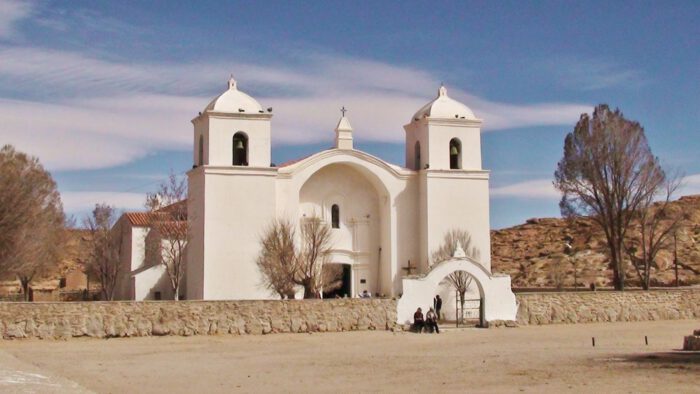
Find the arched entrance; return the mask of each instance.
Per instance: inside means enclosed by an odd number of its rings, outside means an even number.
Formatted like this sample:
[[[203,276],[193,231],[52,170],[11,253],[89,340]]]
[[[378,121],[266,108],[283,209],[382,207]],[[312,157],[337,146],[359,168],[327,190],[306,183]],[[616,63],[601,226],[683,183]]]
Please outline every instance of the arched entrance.
[[[380,257],[379,250],[381,246],[383,201],[380,192],[365,174],[352,165],[341,163],[333,163],[320,168],[304,182],[299,192],[299,213],[301,220],[315,216],[327,223],[331,233],[331,249],[327,265],[329,269],[343,267],[343,289],[333,289],[323,294],[324,298],[339,296],[354,296],[365,291],[371,294],[380,291]]]
[[[350,264],[334,263],[326,263],[323,268],[324,283],[328,283],[328,286],[322,290],[322,298],[326,299],[333,298],[339,298],[352,297],[352,267]]]
[[[440,316],[443,321],[456,324],[456,326],[482,326],[484,323],[483,318],[482,295],[473,277],[465,271],[458,270],[449,274],[439,282],[438,288],[435,290],[435,294],[441,296],[441,311]]]
[[[412,324],[413,314],[418,307],[425,309],[430,307],[437,288],[442,280],[450,274],[457,271],[464,271],[471,276],[478,289],[480,297],[480,319],[482,326],[486,326],[490,321],[499,320],[512,321],[516,320],[517,306],[515,296],[512,291],[510,277],[506,275],[493,275],[477,262],[465,257],[453,257],[453,258],[435,265],[425,276],[417,278],[403,278],[403,294],[397,305],[397,321],[401,324]]]

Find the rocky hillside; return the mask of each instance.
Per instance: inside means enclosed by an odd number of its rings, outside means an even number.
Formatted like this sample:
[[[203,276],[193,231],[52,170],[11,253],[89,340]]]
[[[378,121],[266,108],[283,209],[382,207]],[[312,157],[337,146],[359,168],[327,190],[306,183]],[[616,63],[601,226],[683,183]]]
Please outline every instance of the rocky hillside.
[[[598,287],[612,285],[612,272],[609,268],[604,235],[589,218],[583,218],[571,221],[557,218],[545,218],[543,219],[530,219],[524,224],[505,229],[492,231],[492,268],[494,272],[502,272],[511,275],[513,287],[573,287],[575,280],[578,286],[588,286],[594,281]],[[685,218],[677,234],[677,251],[679,263],[679,281],[681,285],[700,284],[700,195],[682,197],[673,203],[672,210],[682,212]],[[652,268],[652,285],[675,285],[675,274],[673,260],[673,248],[659,253],[658,268]],[[639,284],[638,277],[634,269],[630,266],[626,273],[631,285]],[[563,254],[567,237],[573,238],[573,253],[571,257]]]

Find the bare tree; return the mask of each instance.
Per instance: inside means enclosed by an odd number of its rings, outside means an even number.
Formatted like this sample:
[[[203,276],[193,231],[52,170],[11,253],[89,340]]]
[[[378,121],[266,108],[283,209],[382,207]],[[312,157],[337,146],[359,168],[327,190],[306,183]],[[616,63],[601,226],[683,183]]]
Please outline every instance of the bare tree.
[[[167,180],[160,184],[159,189],[155,192],[147,195],[146,207],[151,211],[149,215],[151,229],[148,236],[147,245],[147,254],[150,258],[152,263],[164,265],[173,293],[174,300],[178,300],[186,267],[187,257],[188,237],[190,225],[188,220],[186,200],[187,196],[187,186],[184,179],[180,180],[172,170]]]
[[[113,301],[121,267],[122,240],[119,233],[120,229],[113,227],[117,221],[118,214],[115,208],[106,204],[96,204],[91,216],[84,219],[84,227],[90,231],[90,251],[86,267],[86,274],[97,277],[101,286],[102,300]]]
[[[561,255],[550,260],[549,269],[550,278],[556,289],[561,290],[563,287],[567,276],[566,267],[567,255]]]
[[[465,271],[455,271],[447,276],[444,280],[446,282],[453,288],[457,291],[458,295],[458,301],[460,304],[460,310],[464,311],[464,306],[466,299],[466,294],[473,281],[473,277]]]
[[[651,268],[656,265],[656,258],[659,252],[670,247],[674,234],[679,227],[683,217],[682,212],[673,212],[671,204],[671,197],[680,185],[680,176],[676,174],[667,177],[664,185],[662,201],[655,203],[655,195],[650,195],[643,201],[635,212],[634,236],[628,238],[625,244],[625,250],[631,261],[638,275],[642,287],[646,290],[650,289],[651,279]]]
[[[10,145],[4,145],[0,151],[0,274],[6,277],[14,276],[20,281],[25,299],[29,299],[29,286],[33,279],[45,273],[48,263],[54,263],[60,256],[62,247],[66,240],[66,221],[57,187],[51,176],[43,167],[36,158],[17,151]]]
[[[318,217],[312,216],[313,217],[302,219],[300,226],[300,233],[301,243],[298,255],[298,268],[295,278],[296,283],[304,287],[304,298],[320,298],[320,293],[323,286],[323,279],[322,270],[323,266],[327,261],[332,246],[331,231],[330,226]]]
[[[451,229],[445,234],[443,242],[439,248],[431,253],[432,265],[452,258],[455,250],[459,244],[468,256],[473,259],[478,261],[480,257],[480,251],[473,245],[471,236],[468,231],[461,229]]]
[[[291,222],[281,219],[274,220],[267,229],[261,238],[261,250],[257,259],[258,266],[263,274],[265,285],[274,291],[282,297],[293,298],[295,293],[295,286],[302,286],[304,290],[304,298],[320,298],[322,291],[330,291],[338,287],[338,281],[342,275],[342,268],[339,276],[337,270],[322,269],[328,258],[331,247],[332,235],[329,225],[319,218],[314,216],[302,219],[298,233]],[[300,234],[298,245],[294,242],[296,234]]]
[[[607,105],[598,105],[591,116],[583,113],[574,130],[565,137],[563,158],[559,161],[555,176],[554,185],[562,194],[560,205],[562,216],[589,215],[605,234],[610,263],[614,276],[613,282],[616,290],[624,290],[626,261],[623,257],[625,237],[635,213],[643,203],[656,193],[665,181],[665,175],[649,147],[643,129],[639,123],[625,119],[619,110],[611,111]]]
[[[296,274],[297,266],[297,253],[294,241],[296,232],[294,226],[289,220],[282,219],[272,221],[260,239],[261,251],[256,260],[256,262],[262,274],[263,281],[265,286],[276,293],[282,298],[293,299],[295,294],[295,285],[294,278]]]
[[[431,256],[433,264],[451,259],[458,245],[462,248],[468,257],[478,261],[480,253],[478,249],[472,245],[472,241],[471,236],[468,231],[461,229],[452,229],[446,233],[442,244],[438,249],[433,252]],[[465,271],[456,271],[445,277],[444,281],[456,290],[459,296],[458,300],[463,311],[466,298],[465,300],[466,293],[474,278]]]

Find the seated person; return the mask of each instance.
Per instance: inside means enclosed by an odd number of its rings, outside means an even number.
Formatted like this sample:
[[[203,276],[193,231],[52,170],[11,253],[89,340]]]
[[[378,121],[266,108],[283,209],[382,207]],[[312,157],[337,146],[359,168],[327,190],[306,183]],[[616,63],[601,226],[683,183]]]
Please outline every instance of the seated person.
[[[366,290],[364,290],[361,295],[362,298],[371,298],[371,297],[370,293]]]
[[[426,325],[430,332],[435,332],[439,334],[439,328],[437,322],[438,319],[436,314],[433,308],[430,308],[427,314],[426,315]]]
[[[422,311],[423,310],[419,307],[415,313],[414,314],[414,321],[412,329],[415,331],[420,333],[423,330],[425,323]]]

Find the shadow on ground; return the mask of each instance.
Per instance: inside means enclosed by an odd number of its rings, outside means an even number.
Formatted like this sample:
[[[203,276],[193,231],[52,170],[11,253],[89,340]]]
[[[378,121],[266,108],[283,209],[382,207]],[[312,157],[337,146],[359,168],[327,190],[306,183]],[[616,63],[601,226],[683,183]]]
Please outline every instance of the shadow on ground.
[[[663,352],[627,355],[620,356],[620,359],[626,362],[630,362],[637,363],[641,365],[645,365],[659,367],[676,367],[682,365],[696,367],[700,368],[700,351],[674,351],[670,352]]]

